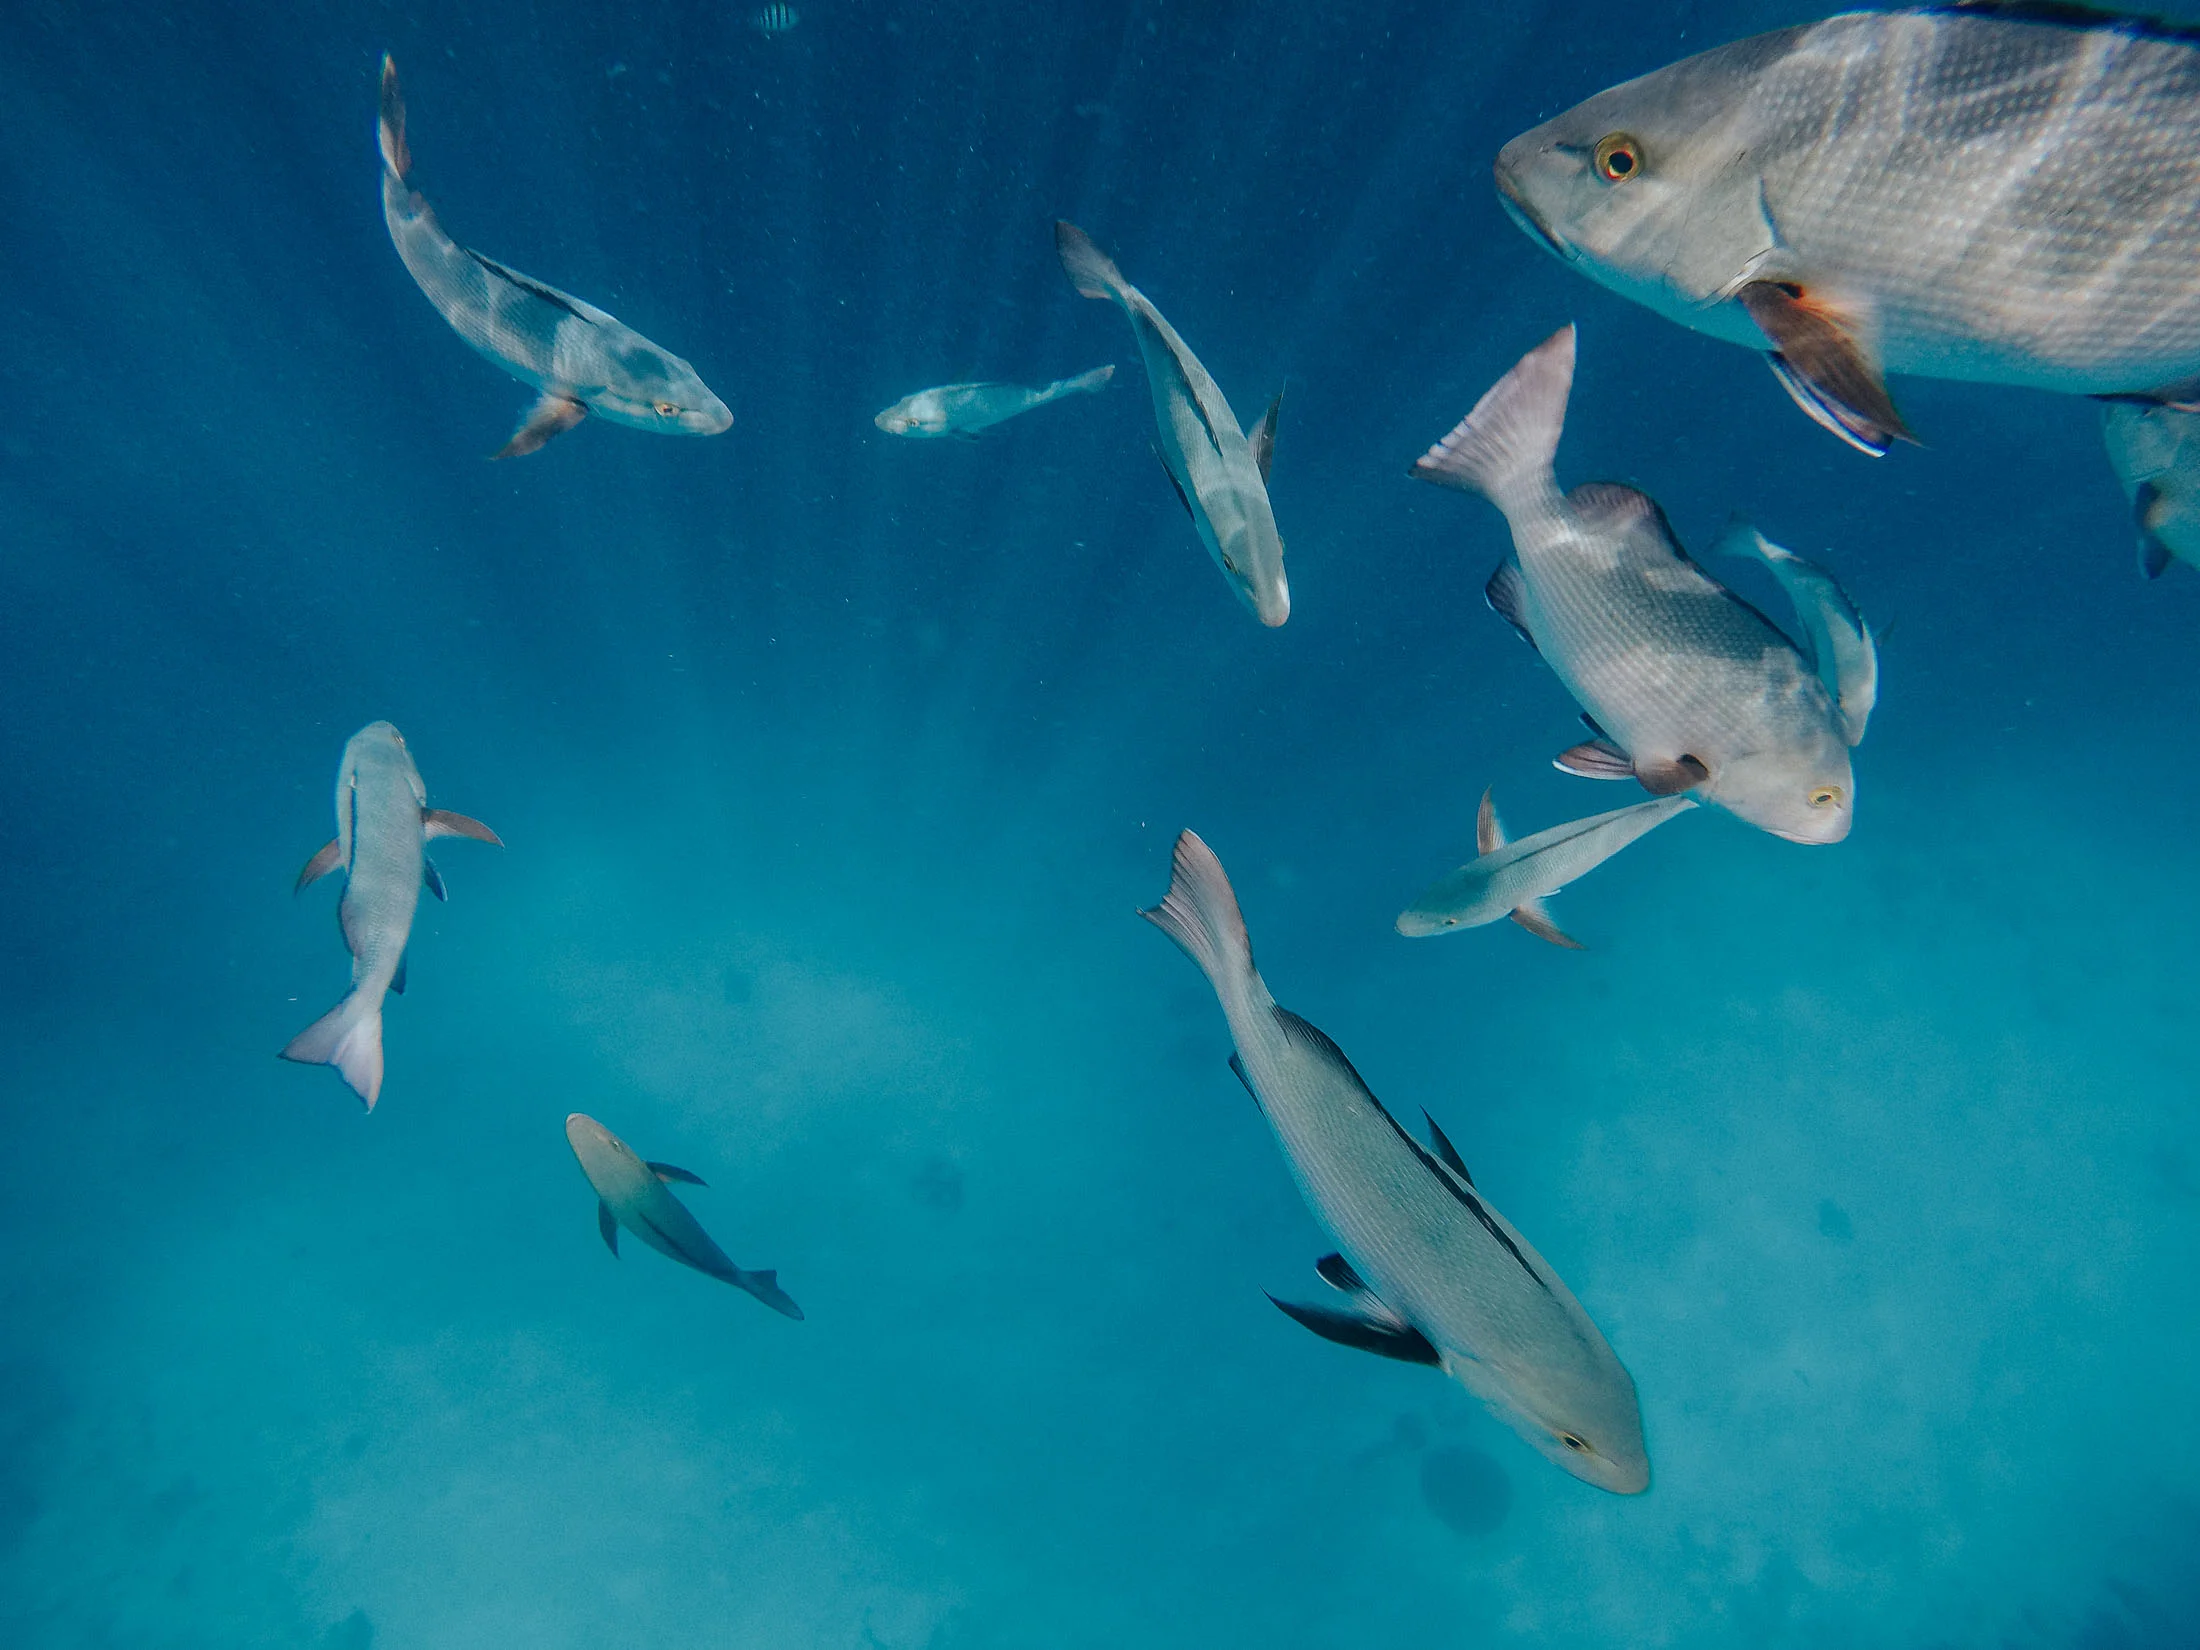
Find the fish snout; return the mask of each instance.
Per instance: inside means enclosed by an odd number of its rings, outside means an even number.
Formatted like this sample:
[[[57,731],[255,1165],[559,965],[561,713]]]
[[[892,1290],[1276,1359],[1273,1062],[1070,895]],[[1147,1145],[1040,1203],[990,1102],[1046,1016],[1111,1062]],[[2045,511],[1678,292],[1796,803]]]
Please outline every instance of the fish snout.
[[[1539,158],[1551,150],[1552,145],[1538,145],[1535,132],[1513,139],[1501,152],[1493,168],[1494,181],[1503,209],[1526,234],[1563,262],[1574,262],[1579,254],[1551,230],[1546,220],[1531,201],[1527,178]]]
[[[1257,579],[1247,588],[1247,595],[1259,621],[1266,627],[1277,628],[1287,623],[1291,605],[1287,580],[1279,567],[1273,579]]]
[[[679,423],[683,433],[701,436],[720,435],[730,429],[733,423],[733,416],[729,407],[713,394],[705,404],[685,410],[680,414]]]

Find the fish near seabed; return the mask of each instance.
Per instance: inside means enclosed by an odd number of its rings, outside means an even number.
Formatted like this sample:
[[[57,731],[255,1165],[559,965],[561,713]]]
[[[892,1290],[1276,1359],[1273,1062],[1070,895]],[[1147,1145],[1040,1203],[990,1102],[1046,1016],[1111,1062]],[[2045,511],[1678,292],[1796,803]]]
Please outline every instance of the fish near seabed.
[[[382,65],[378,127],[386,226],[399,255],[424,294],[455,331],[484,357],[542,393],[497,459],[531,454],[588,414],[657,433],[709,436],[730,429],[733,415],[687,363],[593,306],[459,245],[444,233],[427,201],[408,184],[412,161],[406,137],[406,112],[392,59],[386,54]]]
[[[448,897],[440,875],[425,853],[425,843],[443,836],[460,836],[502,846],[496,834],[476,819],[426,806],[425,787],[402,736],[388,721],[376,721],[352,736],[345,746],[335,792],[337,835],[311,858],[295,883],[298,891],[340,867],[347,874],[339,908],[340,925],[352,959],[352,989],[337,1006],[292,1040],[280,1053],[285,1060],[335,1066],[371,1112],[383,1077],[382,1011],[385,993],[405,991],[406,949],[422,884],[440,900]]]
[[[980,382],[945,385],[916,392],[877,414],[873,423],[885,433],[915,438],[956,437],[973,440],[977,432],[1071,394],[1097,393],[1106,387],[1115,370],[1112,364],[1035,389],[1001,382]]]
[[[2165,406],[2112,403],[2103,408],[2103,435],[2110,460],[2131,507],[2140,571],[2149,579],[2159,578],[2174,559],[2200,568],[2200,413]]]
[[[1690,328],[1762,351],[1805,413],[1852,445],[1875,455],[1910,435],[1884,386],[1887,371],[2174,403],[2192,400],[2200,374],[2200,32],[2038,0],[1973,1],[1840,16],[1727,44],[1600,93],[1505,145],[1494,168],[1502,202],[1530,236],[1590,278]]]
[[[673,1165],[641,1160],[629,1146],[593,1118],[577,1112],[567,1116],[565,1127],[569,1145],[599,1200],[598,1229],[614,1256],[618,1254],[617,1234],[621,1225],[657,1251],[702,1273],[741,1288],[785,1316],[801,1321],[804,1312],[777,1284],[775,1270],[746,1271],[733,1263],[666,1186],[667,1181],[704,1185],[699,1176]]]
[[[1275,1302],[1288,1315],[1327,1340],[1438,1369],[1457,1380],[1546,1457],[1577,1478],[1620,1495],[1646,1490],[1649,1471],[1635,1384],[1589,1316],[1536,1250],[1477,1190],[1456,1151],[1431,1119],[1429,1146],[1419,1144],[1390,1116],[1329,1037],[1275,1002],[1256,968],[1240,908],[1220,862],[1198,835],[1186,830],[1176,843],[1171,886],[1162,904],[1143,913],[1203,969],[1220,1002],[1237,1052],[1229,1062],[1266,1117],[1311,1212],[1340,1247],[1317,1263],[1317,1274],[1343,1298],[1338,1306]]]
[[[1282,395],[1278,395],[1249,436],[1244,433],[1217,384],[1170,324],[1079,227],[1059,220],[1056,225],[1057,250],[1067,275],[1082,297],[1115,301],[1129,318],[1148,376],[1157,422],[1156,452],[1201,539],[1235,590],[1264,626],[1279,627],[1289,619],[1290,601],[1284,566],[1284,549],[1267,490]]]
[[[1543,902],[1669,818],[1697,805],[1686,795],[1657,797],[1617,810],[1562,824],[1510,843],[1494,807],[1493,793],[1486,789],[1477,814],[1477,858],[1431,885],[1396,921],[1397,932],[1407,937],[1425,937],[1492,923],[1508,917],[1534,935],[1567,950],[1584,948],[1555,925]]]
[[[1586,777],[1637,780],[1655,795],[1692,794],[1788,841],[1822,844],[1840,841],[1850,830],[1855,792],[1846,727],[1835,697],[1792,641],[1758,611],[1708,576],[1680,547],[1656,502],[1630,487],[1588,483],[1562,495],[1552,472],[1573,376],[1576,334],[1570,325],[1533,350],[1479,401],[1472,413],[1413,466],[1416,476],[1490,498],[1508,520],[1515,550],[1487,583],[1489,604],[1535,647],[1580,704],[1596,737],[1561,754],[1558,766]]]

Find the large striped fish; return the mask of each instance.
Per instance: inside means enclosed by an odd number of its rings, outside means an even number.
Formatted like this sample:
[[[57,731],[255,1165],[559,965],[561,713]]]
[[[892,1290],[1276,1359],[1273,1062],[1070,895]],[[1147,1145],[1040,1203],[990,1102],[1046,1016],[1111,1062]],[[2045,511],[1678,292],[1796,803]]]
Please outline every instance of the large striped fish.
[[[1576,334],[1569,325],[1524,357],[1414,469],[1422,478],[1482,494],[1498,506],[1511,526],[1514,552],[1488,581],[1489,603],[1535,646],[1578,701],[1598,736],[1560,755],[1559,766],[1590,777],[1638,780],[1656,795],[1692,794],[1790,841],[1819,844],[1840,841],[1850,829],[1855,794],[1849,744],[1861,736],[1871,691],[1860,678],[1873,650],[1859,619],[1853,649],[1814,661],[1758,611],[1711,578],[1681,549],[1656,502],[1632,488],[1592,483],[1561,494],[1552,471],[1573,376]],[[1838,615],[1813,603],[1813,618],[1830,625]],[[1799,575],[1775,560],[1784,582]]]
[[[2200,33],[2036,0],[1964,0],[1959,4],[1842,15],[1724,45],[1601,93],[1506,144],[1496,163],[1496,186],[1515,218],[1541,243],[1589,277],[1691,328],[1763,351],[1802,410],[1854,446],[1877,454],[1910,435],[1883,382],[1886,371],[2182,404],[2200,393]]]
[[[393,61],[384,55],[378,124],[386,226],[404,265],[441,315],[478,353],[542,394],[497,458],[529,454],[591,413],[613,422],[661,433],[708,436],[731,427],[732,413],[687,363],[588,303],[457,244],[442,229],[425,199],[408,185],[412,162],[406,138],[406,111]]]
[[[1186,830],[1175,845],[1171,887],[1161,905],[1144,912],[1202,968],[1220,1000],[1236,1050],[1230,1063],[1268,1120],[1309,1208],[1340,1248],[1317,1263],[1317,1274],[1341,1296],[1340,1305],[1275,1304],[1312,1331],[1341,1344],[1444,1370],[1557,1466],[1592,1485],[1624,1495],[1647,1489],[1649,1469],[1634,1382],[1583,1308],[1542,1257],[1475,1187],[1455,1149],[1431,1120],[1431,1143],[1421,1146],[1391,1117],[1329,1037],[1275,1002],[1256,968],[1242,914],[1220,861],[1198,836]]]

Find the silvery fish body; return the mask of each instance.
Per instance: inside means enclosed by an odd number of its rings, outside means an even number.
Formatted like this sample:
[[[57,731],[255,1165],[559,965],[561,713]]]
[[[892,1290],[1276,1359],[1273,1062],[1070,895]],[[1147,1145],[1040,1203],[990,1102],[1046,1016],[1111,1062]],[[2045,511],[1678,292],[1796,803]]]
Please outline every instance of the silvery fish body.
[[[2159,577],[2173,559],[2200,568],[2200,414],[2172,407],[2113,403],[2103,409],[2103,433],[2110,460],[2131,506],[2141,571],[2149,578]]]
[[[1280,394],[1248,437],[1214,380],[1173,328],[1080,228],[1065,222],[1056,223],[1057,249],[1066,272],[1081,296],[1117,302],[1131,322],[1147,372],[1156,415],[1158,454],[1202,541],[1234,589],[1264,625],[1276,628],[1288,620],[1290,602],[1284,567],[1284,549],[1267,491]]]
[[[587,1114],[573,1113],[565,1120],[568,1142],[599,1200],[599,1231],[614,1256],[618,1255],[617,1232],[623,1226],[655,1250],[704,1274],[743,1289],[784,1315],[799,1320],[805,1314],[777,1284],[775,1270],[746,1271],[733,1262],[665,1185],[668,1180],[703,1185],[699,1176],[669,1164],[644,1161],[622,1140]]]
[[[1616,810],[1568,822],[1509,843],[1489,792],[1485,791],[1478,816],[1478,857],[1431,885],[1396,920],[1396,931],[1408,937],[1427,937],[1510,918],[1530,932],[1564,948],[1579,949],[1579,944],[1555,927],[1542,903],[1666,820],[1697,805],[1686,795],[1657,797]]]
[[[1775,354],[1775,367],[1807,413],[1869,451],[1907,433],[1877,381],[1881,370],[2099,394],[2184,396],[2200,369],[2200,39],[2173,29],[2069,6],[1987,2],[1845,15],[1724,45],[1601,93],[1506,145],[1495,166],[1499,192],[1525,229],[1585,274],[1686,326]]]
[[[1489,581],[1489,602],[1534,645],[1587,713],[1600,737],[1561,756],[1559,766],[1594,777],[1636,778],[1656,794],[1693,793],[1776,835],[1804,843],[1839,842],[1850,829],[1855,784],[1840,709],[1815,670],[1785,634],[1687,558],[1653,500],[1630,488],[1588,484],[1562,496],[1551,471],[1573,372],[1574,334],[1570,326],[1527,355],[1415,469],[1425,479],[1482,493],[1499,506],[1511,528],[1515,553]]]
[[[442,230],[426,200],[407,184],[412,162],[405,134],[405,109],[392,60],[384,56],[379,123],[386,226],[406,269],[450,326],[483,356],[543,394],[498,458],[530,453],[589,414],[661,434],[716,435],[731,427],[732,413],[687,363],[586,302],[458,245]]]
[[[386,992],[404,990],[404,959],[422,883],[442,898],[442,882],[424,852],[427,839],[458,834],[498,845],[495,834],[475,819],[426,806],[424,784],[401,734],[387,721],[376,721],[347,740],[335,791],[337,835],[307,863],[296,884],[299,890],[339,867],[346,873],[338,918],[352,961],[352,989],[338,1005],[284,1048],[283,1059],[336,1066],[370,1111],[375,1106],[383,1073],[382,1008]]]
[[[912,394],[876,415],[874,424],[885,433],[917,438],[968,436],[1067,395],[1100,392],[1112,377],[1114,367],[1109,365],[1035,389],[1001,382],[966,383],[934,387]]]
[[[1444,1369],[1552,1462],[1588,1483],[1624,1495],[1647,1489],[1649,1471],[1635,1384],[1587,1313],[1527,1240],[1480,1193],[1439,1131],[1425,1148],[1398,1126],[1329,1038],[1275,1002],[1255,967],[1241,912],[1218,859],[1188,830],[1177,840],[1171,888],[1163,904],[1144,913],[1201,966],[1218,996],[1237,1051],[1232,1064],[1264,1112],[1311,1212],[1340,1246],[1317,1270],[1344,1298],[1344,1309],[1276,1303],[1329,1340]]]

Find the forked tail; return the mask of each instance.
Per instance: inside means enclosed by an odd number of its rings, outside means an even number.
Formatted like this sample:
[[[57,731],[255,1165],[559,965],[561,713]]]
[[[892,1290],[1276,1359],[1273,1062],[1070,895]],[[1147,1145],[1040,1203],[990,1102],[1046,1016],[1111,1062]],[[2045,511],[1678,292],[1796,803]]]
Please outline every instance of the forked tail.
[[[753,1271],[737,1271],[734,1282],[768,1306],[790,1318],[799,1321],[805,1316],[801,1308],[777,1285],[775,1269]]]
[[[1048,385],[1045,393],[1049,398],[1076,393],[1096,393],[1104,389],[1112,378],[1115,367],[1111,364]]]
[[[1563,427],[1575,361],[1575,329],[1569,324],[1530,352],[1478,401],[1471,414],[1413,465],[1413,474],[1425,480],[1480,493],[1505,508],[1507,500],[1522,500],[1554,490],[1553,467]]]
[[[1185,830],[1177,840],[1174,853],[1172,883],[1162,903],[1139,913],[1166,933],[1202,968],[1226,1005],[1258,977],[1244,920],[1224,869],[1216,855],[1193,831]]]
[[[354,990],[330,1011],[292,1040],[281,1052],[281,1058],[302,1063],[333,1065],[371,1111],[376,1103],[384,1067],[382,1033],[381,993]]]

